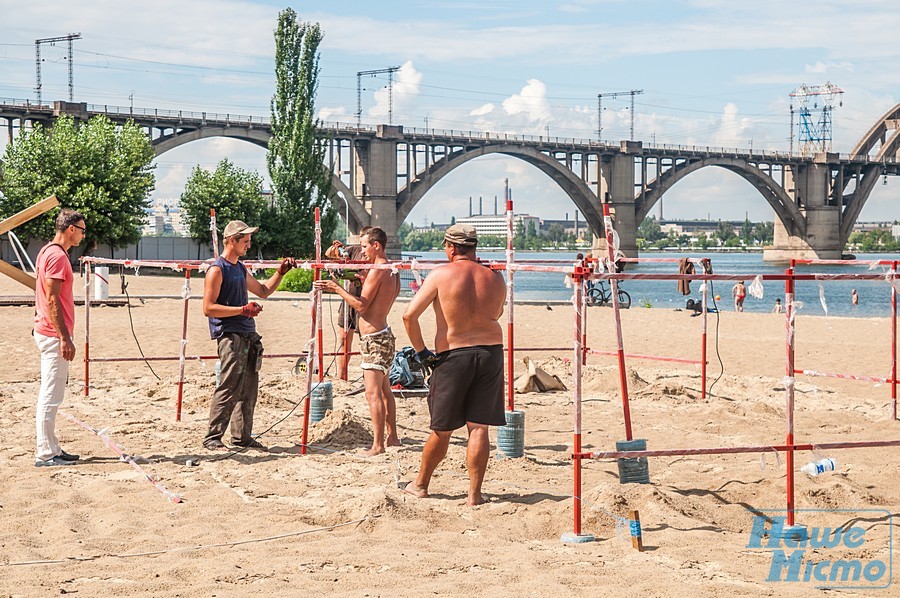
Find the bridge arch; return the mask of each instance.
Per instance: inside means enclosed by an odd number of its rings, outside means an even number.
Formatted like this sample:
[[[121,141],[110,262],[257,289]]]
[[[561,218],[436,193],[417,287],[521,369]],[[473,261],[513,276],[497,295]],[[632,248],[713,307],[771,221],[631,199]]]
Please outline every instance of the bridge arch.
[[[675,165],[649,184],[645,193],[636,199],[636,222],[640,223],[646,218],[652,208],[670,188],[683,178],[705,167],[717,166],[730,171],[742,177],[755,187],[771,206],[786,229],[795,235],[802,236],[806,234],[806,220],[793,200],[775,180],[745,159],[720,157],[709,157]]]
[[[164,135],[152,140],[152,146],[157,157],[166,152],[191,142],[214,137],[223,137],[245,141],[266,149],[271,138],[271,133],[265,130],[234,126],[206,126],[185,131],[177,131]],[[343,218],[345,214],[345,204],[338,196],[339,192],[346,199],[349,210],[349,220],[346,224],[349,230],[358,230],[370,221],[369,215],[365,208],[339,176],[331,172],[332,182],[330,200],[337,213]]]
[[[416,178],[398,193],[397,202],[397,218],[399,223],[405,220],[412,210],[430,189],[445,176],[469,161],[482,156],[497,153],[520,159],[536,167],[556,182],[582,212],[587,223],[596,235],[602,232],[602,216],[596,196],[584,181],[567,167],[550,156],[530,147],[510,144],[470,147],[455,151],[435,163],[427,169],[417,174]]]
[[[840,242],[846,244],[856,221],[882,173],[882,165],[887,159],[896,160],[900,154],[900,104],[897,104],[885,113],[860,139],[851,152],[851,157],[867,157],[868,161],[862,168],[860,175],[856,180],[856,188],[850,195],[846,195],[846,189],[852,179],[845,176],[844,197],[845,207],[841,217],[840,232]],[[870,155],[876,147],[880,148],[875,156]]]

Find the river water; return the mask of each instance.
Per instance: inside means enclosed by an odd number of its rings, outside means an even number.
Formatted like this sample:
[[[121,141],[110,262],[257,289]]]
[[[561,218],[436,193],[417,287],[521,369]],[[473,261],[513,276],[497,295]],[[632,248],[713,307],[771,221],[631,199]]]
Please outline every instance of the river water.
[[[824,290],[825,308],[820,297],[820,283],[815,281],[797,281],[796,286],[796,300],[802,303],[799,314],[824,315],[839,317],[890,317],[890,285],[882,281],[830,281],[821,283]],[[677,290],[675,281],[655,281],[634,280],[622,282],[620,286],[632,296],[632,308],[650,307],[667,309],[684,308],[687,298],[700,299],[699,282],[691,282],[691,295],[683,296]],[[519,300],[568,300],[573,292],[566,288],[563,274],[521,272],[516,274],[515,297]],[[714,253],[706,255],[712,259],[713,271],[717,274],[748,274],[745,283],[749,286],[756,274],[784,273],[786,265],[765,263],[761,253]],[[744,306],[746,312],[770,312],[777,298],[784,300],[784,283],[780,281],[764,281],[764,295],[761,300],[747,294]],[[870,271],[867,265],[854,266],[806,266],[798,269],[798,273],[857,273],[886,272],[888,267],[879,267]],[[734,310],[731,290],[734,282],[714,280],[711,297],[717,294],[721,296],[717,306],[724,311]],[[576,252],[534,252],[516,251],[516,260],[575,260]],[[677,263],[628,264],[627,273],[677,273]],[[694,253],[660,252],[642,254],[642,257],[662,257],[666,258],[697,257],[704,254]],[[856,254],[857,260],[900,260],[900,254]],[[415,258],[431,260],[446,260],[444,251],[436,252],[417,252]],[[477,254],[484,259],[505,261],[505,251],[484,251]],[[857,289],[860,304],[853,306],[850,299],[852,289]]]

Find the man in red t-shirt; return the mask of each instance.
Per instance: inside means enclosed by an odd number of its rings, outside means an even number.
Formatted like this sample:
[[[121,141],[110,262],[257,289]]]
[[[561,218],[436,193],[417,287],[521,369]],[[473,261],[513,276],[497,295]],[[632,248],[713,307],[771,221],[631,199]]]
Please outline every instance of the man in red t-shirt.
[[[36,445],[35,466],[51,466],[72,465],[80,457],[61,450],[55,433],[55,423],[58,410],[64,398],[69,366],[75,355],[75,347],[72,336],[74,329],[74,319],[73,272],[68,254],[69,249],[80,244],[86,233],[85,219],[81,214],[71,209],[62,209],[57,217],[55,228],[56,232],[52,242],[43,247],[37,256],[34,332],[34,337],[41,354],[41,382],[36,409]]]

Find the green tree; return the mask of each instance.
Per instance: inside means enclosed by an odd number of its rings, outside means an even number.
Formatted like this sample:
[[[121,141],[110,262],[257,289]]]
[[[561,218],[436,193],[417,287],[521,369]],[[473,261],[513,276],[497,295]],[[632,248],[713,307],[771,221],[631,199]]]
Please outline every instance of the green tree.
[[[547,235],[550,241],[552,241],[556,247],[566,239],[566,232],[562,225],[555,223],[549,227]]]
[[[222,159],[212,174],[198,166],[194,168],[186,184],[180,199],[190,237],[198,241],[205,242],[210,241],[209,218],[209,210],[215,208],[219,239],[228,221],[241,220],[253,226],[258,225],[267,206],[267,202],[262,196],[262,178],[258,173],[241,169],[227,159]],[[260,244],[264,242],[267,231],[261,230],[259,234]]]
[[[113,247],[121,247],[139,240],[149,204],[149,194],[154,188],[153,164],[154,153],[147,135],[131,121],[118,128],[103,115],[78,124],[69,116],[60,116],[49,131],[37,123],[31,131],[24,131],[7,146],[0,181],[0,215],[11,215],[54,193],[62,206],[76,209],[84,215],[87,223],[86,252],[91,253],[97,244],[105,243]],[[17,228],[17,234],[23,238],[47,239],[53,237],[53,223],[59,210],[53,210]]]
[[[322,217],[322,239],[332,239],[338,214],[330,207],[331,174],[324,165],[325,145],[315,138],[319,122],[315,117],[315,103],[319,72],[319,48],[322,38],[320,26],[299,21],[294,10],[289,8],[279,12],[275,38],[275,68],[276,90],[271,103],[271,119],[272,135],[267,156],[267,165],[274,192],[274,205],[266,214],[263,224],[268,239],[262,248],[267,257],[311,255],[315,245],[314,210],[319,207]]]
[[[742,223],[741,230],[740,238],[744,241],[745,244],[751,244],[753,237],[753,224],[749,220],[749,218],[745,217],[745,221]]]
[[[661,239],[665,236],[658,222],[654,216],[650,216],[645,218],[639,226],[637,236],[646,240],[651,243]]]
[[[770,222],[759,222],[754,225],[753,229],[753,239],[759,243],[764,245],[767,244],[772,244],[774,241],[774,223]]]
[[[724,221],[719,221],[715,234],[715,238],[716,237],[721,240],[723,244],[735,236],[733,228],[730,222]]]

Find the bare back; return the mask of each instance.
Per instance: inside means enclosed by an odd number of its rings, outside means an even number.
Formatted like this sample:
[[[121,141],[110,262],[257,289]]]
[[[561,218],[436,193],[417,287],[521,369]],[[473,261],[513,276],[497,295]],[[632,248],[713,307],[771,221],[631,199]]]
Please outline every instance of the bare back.
[[[502,275],[485,266],[469,260],[458,260],[434,270],[426,279],[426,284],[431,283],[436,290],[433,304],[436,317],[436,328],[435,347],[438,352],[469,346],[503,344],[502,329],[498,322],[504,307],[506,288]]]
[[[381,331],[388,327],[387,317],[400,291],[400,280],[398,274],[394,274],[387,270],[374,269],[369,271],[365,279],[361,293],[361,297],[366,305],[365,309],[359,311],[359,317],[358,328],[361,335],[370,334]]]

